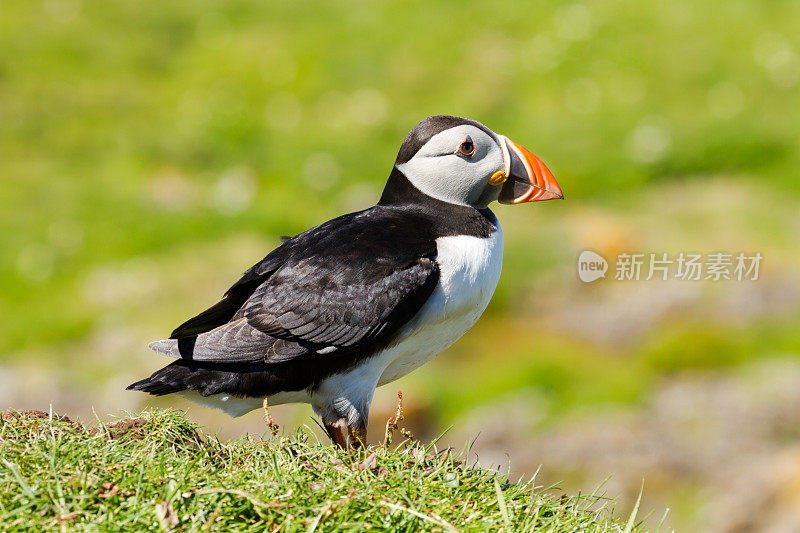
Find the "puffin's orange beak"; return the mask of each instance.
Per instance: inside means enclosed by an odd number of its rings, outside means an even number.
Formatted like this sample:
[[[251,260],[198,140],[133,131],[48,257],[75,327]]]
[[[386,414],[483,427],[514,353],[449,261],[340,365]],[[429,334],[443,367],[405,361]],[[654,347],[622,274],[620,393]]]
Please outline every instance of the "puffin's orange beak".
[[[541,160],[525,148],[501,136],[501,142],[504,146],[505,168],[506,179],[501,190],[498,201],[505,204],[517,204],[521,203],[565,198],[560,187],[551,172]]]

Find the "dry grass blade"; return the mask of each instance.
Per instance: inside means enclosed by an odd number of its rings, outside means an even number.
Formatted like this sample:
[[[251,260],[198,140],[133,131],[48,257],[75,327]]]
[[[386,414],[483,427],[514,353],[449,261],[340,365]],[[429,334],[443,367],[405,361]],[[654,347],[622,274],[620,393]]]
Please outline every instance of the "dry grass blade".
[[[332,503],[328,503],[322,508],[308,528],[306,533],[314,533],[320,522],[323,516],[331,509]]]
[[[393,436],[393,432],[399,429],[398,426],[398,422],[403,418],[402,411],[402,399],[403,401],[402,391],[398,391],[397,396],[398,397],[396,405],[395,413],[387,419],[383,445],[385,447],[389,445]]]
[[[270,432],[273,437],[278,435],[280,430],[280,426],[276,423],[271,415],[269,410],[268,399],[265,397],[262,404],[263,416],[265,422]]]
[[[406,508],[396,504],[382,500],[380,504],[395,510],[408,513],[434,524],[445,528],[449,531],[458,531],[456,528],[446,522],[424,514],[412,509]]]
[[[179,518],[171,503],[165,500],[163,500],[155,505],[155,511],[158,521],[164,531],[169,531],[179,524]]]

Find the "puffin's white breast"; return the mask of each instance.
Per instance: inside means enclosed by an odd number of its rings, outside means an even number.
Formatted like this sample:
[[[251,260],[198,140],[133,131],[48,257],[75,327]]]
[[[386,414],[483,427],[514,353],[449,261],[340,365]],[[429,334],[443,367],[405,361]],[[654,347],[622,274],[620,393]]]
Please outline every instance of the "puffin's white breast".
[[[502,227],[497,222],[497,231],[487,238],[467,236],[450,236],[437,239],[437,261],[440,272],[438,285],[412,322],[401,331],[396,341],[375,358],[386,366],[377,384],[382,385],[398,379],[431,359],[450,346],[472,327],[488,305],[499,279],[502,265],[503,243]]]

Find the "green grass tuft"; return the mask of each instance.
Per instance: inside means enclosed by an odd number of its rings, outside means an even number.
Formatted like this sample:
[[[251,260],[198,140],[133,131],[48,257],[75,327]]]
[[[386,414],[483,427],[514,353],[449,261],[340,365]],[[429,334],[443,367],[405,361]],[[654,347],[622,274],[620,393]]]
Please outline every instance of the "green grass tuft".
[[[0,425],[0,531],[40,529],[83,530],[266,531],[327,531],[375,529],[401,531],[433,530],[500,531],[623,531],[623,523],[613,518],[608,500],[598,495],[570,497],[528,482],[510,483],[502,473],[466,465],[462,455],[417,443],[375,447],[351,454],[317,441],[310,431],[279,435],[268,440],[250,436],[225,443],[205,435],[179,412],[158,410],[105,426],[87,427],[64,418],[39,412],[5,414]]]

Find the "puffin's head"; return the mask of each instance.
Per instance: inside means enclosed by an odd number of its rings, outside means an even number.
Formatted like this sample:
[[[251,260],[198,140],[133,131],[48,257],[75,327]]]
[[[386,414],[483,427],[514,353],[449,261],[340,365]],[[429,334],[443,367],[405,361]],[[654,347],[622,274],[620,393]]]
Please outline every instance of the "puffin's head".
[[[492,131],[482,124],[471,119],[441,115],[436,115],[425,119],[412,129],[401,146],[395,166],[415,188],[428,196],[450,203],[483,208],[495,200],[508,204],[563,198],[561,190],[552,174],[540,159],[523,147]]]

